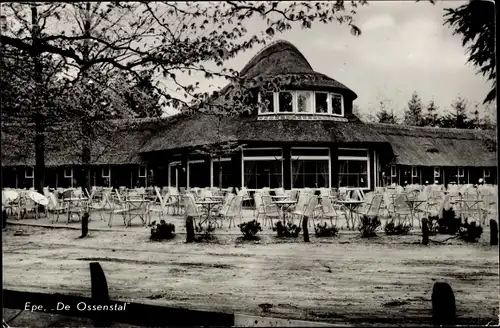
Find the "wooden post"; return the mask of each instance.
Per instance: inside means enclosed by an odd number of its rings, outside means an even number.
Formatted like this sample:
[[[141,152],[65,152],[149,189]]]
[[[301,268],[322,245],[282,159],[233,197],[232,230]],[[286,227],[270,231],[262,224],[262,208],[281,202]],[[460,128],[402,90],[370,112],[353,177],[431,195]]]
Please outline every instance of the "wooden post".
[[[432,293],[432,310],[434,323],[437,325],[454,325],[456,320],[456,307],[454,294],[451,286],[447,283],[439,282],[435,282]]]
[[[187,216],[186,221],[186,241],[187,243],[191,243],[194,242],[195,233],[194,232],[194,228],[193,217],[189,216]]]
[[[302,221],[302,225],[303,233],[304,242],[308,242],[311,240],[309,240],[308,223],[308,217],[306,216],[304,216]]]
[[[428,245],[429,241],[429,233],[428,220],[427,218],[423,218],[422,221],[422,244],[424,245]]]
[[[109,298],[108,287],[105,275],[102,268],[98,262],[90,262],[91,282],[91,288],[92,300],[95,305],[105,305],[109,303]],[[109,311],[95,311],[94,324],[95,327],[110,327],[111,323],[107,314]]]
[[[2,222],[3,220],[2,225],[2,226],[4,230],[7,226],[7,212],[5,208],[2,212]]]
[[[82,236],[81,234],[80,238],[83,238],[87,236],[88,232],[89,212],[85,212],[82,217],[81,223],[82,225]]]
[[[493,219],[491,219],[490,222],[490,245],[498,245],[499,234],[497,221]]]

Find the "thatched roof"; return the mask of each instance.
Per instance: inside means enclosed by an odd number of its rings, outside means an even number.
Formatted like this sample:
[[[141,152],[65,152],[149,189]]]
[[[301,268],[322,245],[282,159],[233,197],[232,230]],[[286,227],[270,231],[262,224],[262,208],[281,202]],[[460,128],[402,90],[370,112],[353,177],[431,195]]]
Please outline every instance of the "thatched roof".
[[[177,151],[188,148],[195,148],[203,145],[234,141],[245,143],[259,142],[344,144],[351,143],[376,143],[393,150],[395,164],[422,166],[449,166],[496,167],[496,134],[492,131],[410,127],[406,126],[374,123],[369,124],[354,120],[342,122],[309,120],[258,120],[256,116],[223,118],[219,123],[217,116],[198,113],[193,115],[182,114],[160,119],[115,120],[105,123],[113,128],[96,139],[92,151],[92,163],[116,165],[145,163],[143,154],[158,151]],[[34,141],[32,129],[22,128],[2,125],[2,166],[21,165],[34,165]],[[64,142],[53,132],[46,135],[46,166],[80,164],[78,141],[74,138],[64,138]],[[71,134],[66,131],[65,135]]]
[[[276,87],[281,88],[309,89],[338,92],[351,101],[358,97],[353,91],[343,84],[321,73],[314,71],[310,64],[301,52],[292,44],[286,41],[280,40],[270,44],[255,55],[240,72],[240,76],[242,85],[231,83],[222,89],[220,93],[220,98],[227,96],[229,92],[239,92],[243,85],[245,89],[263,88],[267,89]],[[213,99],[216,104],[218,99]]]
[[[396,125],[376,123],[366,124],[376,131],[389,142],[395,155],[394,163],[403,165],[426,166],[450,166],[454,167],[458,166],[469,167],[492,167],[497,166],[497,147],[496,135],[495,131],[475,130],[452,129],[421,127],[416,127]]]
[[[131,120],[114,120],[105,122],[102,126],[95,126],[98,136],[92,144],[91,155],[91,164],[107,164],[114,165],[143,163],[143,160],[139,154],[139,150],[149,137],[150,132],[147,128],[143,128],[144,123],[151,122],[151,119],[135,119]],[[74,165],[81,164],[81,141],[75,127],[69,125],[48,128],[49,131],[45,133],[45,144],[46,150],[45,160],[46,166]],[[19,127],[14,124],[2,124],[1,138],[2,154],[2,166],[25,165],[33,166],[35,162],[34,135],[34,126]]]

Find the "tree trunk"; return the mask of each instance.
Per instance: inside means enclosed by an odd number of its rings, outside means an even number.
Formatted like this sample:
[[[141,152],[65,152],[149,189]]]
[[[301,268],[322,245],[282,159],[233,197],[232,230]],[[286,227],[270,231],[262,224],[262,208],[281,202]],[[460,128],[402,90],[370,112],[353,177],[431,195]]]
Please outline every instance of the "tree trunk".
[[[302,222],[303,234],[304,242],[308,242],[311,240],[309,240],[308,223],[308,217],[306,216],[304,216]]]
[[[45,185],[45,161],[44,157],[45,153],[45,138],[44,134],[45,130],[44,121],[44,117],[42,113],[43,105],[41,101],[42,97],[42,92],[43,78],[42,74],[43,69],[40,57],[40,29],[38,23],[38,14],[36,4],[31,4],[32,32],[32,49],[31,56],[34,62],[34,76],[36,88],[34,96],[34,105],[35,111],[34,115],[35,131],[35,160],[34,181],[35,187],[38,192],[43,194],[43,189]]]

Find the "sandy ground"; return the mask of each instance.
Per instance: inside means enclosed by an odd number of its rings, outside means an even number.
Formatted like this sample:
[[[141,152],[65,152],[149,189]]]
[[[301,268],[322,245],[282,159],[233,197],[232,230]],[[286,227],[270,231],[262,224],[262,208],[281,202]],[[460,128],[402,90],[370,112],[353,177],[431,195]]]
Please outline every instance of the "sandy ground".
[[[263,235],[261,242],[242,242],[232,235],[219,234],[217,242],[185,244],[182,233],[169,242],[149,242],[149,229],[144,227],[128,228],[121,231],[91,231],[88,238],[78,240],[79,230],[10,226],[3,233],[4,288],[9,289],[90,296],[89,261],[99,261],[104,269],[112,299],[182,307],[192,309],[242,313],[252,315],[263,315],[259,304],[269,303],[273,306],[266,315],[285,318],[351,324],[410,324],[429,323],[431,316],[431,294],[434,281],[449,282],[454,291],[460,323],[483,324],[498,321],[498,248],[487,245],[490,231],[486,231],[478,244],[467,244],[458,240],[451,240],[443,244],[419,245],[420,237],[416,235],[404,236],[381,236],[368,240],[359,238],[358,234],[343,234],[339,237],[323,239],[313,237],[308,245],[299,240],[279,240],[268,233]],[[14,236],[14,232],[22,227],[25,236]],[[26,314],[22,314],[11,323],[22,321]],[[443,240],[448,236],[434,236],[433,240]]]

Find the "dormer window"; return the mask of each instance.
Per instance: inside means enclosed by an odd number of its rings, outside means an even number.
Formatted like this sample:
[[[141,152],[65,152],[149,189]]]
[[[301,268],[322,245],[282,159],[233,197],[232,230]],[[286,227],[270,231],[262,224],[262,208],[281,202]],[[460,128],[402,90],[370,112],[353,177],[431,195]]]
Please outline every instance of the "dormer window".
[[[329,113],[328,112],[328,93],[318,92],[316,92],[315,95],[315,107],[316,113],[325,114]]]
[[[279,92],[278,103],[279,112],[284,113],[290,113],[294,112],[293,99],[293,93],[288,91],[282,91],[284,92]]]
[[[332,114],[338,116],[343,116],[342,96],[338,94],[330,94],[331,104],[332,110]]]
[[[274,102],[274,93],[272,92],[267,92],[269,93],[264,93],[261,100],[263,104],[263,108],[261,110],[262,113],[272,113],[275,111]]]
[[[312,113],[312,92],[308,91],[303,91],[305,92],[300,91],[302,92],[297,92],[297,112],[302,113]]]
[[[344,105],[342,95],[330,92],[300,91],[281,91],[279,92],[269,92],[259,94],[259,100],[261,103],[259,114],[302,114],[309,115],[314,114],[344,117]]]

